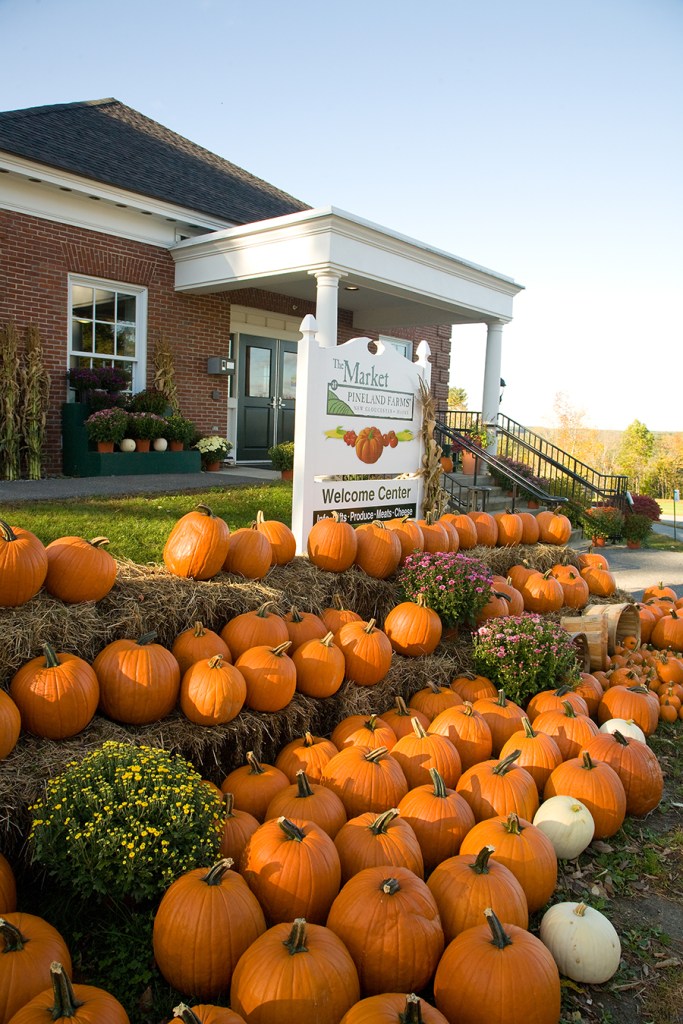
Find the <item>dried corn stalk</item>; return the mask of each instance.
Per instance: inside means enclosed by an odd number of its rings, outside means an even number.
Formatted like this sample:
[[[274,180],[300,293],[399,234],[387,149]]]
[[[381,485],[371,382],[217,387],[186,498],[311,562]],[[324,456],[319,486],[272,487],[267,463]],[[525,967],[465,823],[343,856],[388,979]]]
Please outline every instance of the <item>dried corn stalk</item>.
[[[424,478],[424,494],[422,510],[423,517],[430,513],[437,518],[442,514],[447,502],[447,497],[441,485],[442,468],[440,461],[442,449],[434,439],[434,428],[436,424],[436,408],[434,398],[422,379],[419,380],[420,394],[419,398],[423,411],[422,435],[424,444],[424,452],[421,473]]]
[[[20,430],[20,370],[18,333],[14,322],[10,321],[0,332],[0,464],[2,477],[7,480],[19,479],[20,474],[21,439]]]
[[[179,415],[180,409],[175,374],[175,369],[173,352],[166,338],[162,334],[156,343],[153,360],[155,369],[154,380],[154,387],[165,396],[174,413]]]
[[[20,385],[21,401],[19,413],[19,426],[28,479],[40,479],[42,475],[42,460],[50,393],[50,378],[44,363],[44,353],[42,340],[38,326],[30,324],[26,332],[25,354],[20,366]]]

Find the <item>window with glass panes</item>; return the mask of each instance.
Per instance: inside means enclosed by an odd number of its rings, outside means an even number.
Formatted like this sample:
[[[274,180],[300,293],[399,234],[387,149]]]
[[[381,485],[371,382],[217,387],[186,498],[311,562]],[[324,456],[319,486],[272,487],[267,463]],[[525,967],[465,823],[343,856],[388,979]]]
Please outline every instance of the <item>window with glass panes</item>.
[[[120,366],[132,372],[132,390],[138,390],[140,377],[144,382],[144,327],[146,290],[123,285],[72,278],[70,290],[70,340],[69,363],[70,367],[94,367],[107,365]]]

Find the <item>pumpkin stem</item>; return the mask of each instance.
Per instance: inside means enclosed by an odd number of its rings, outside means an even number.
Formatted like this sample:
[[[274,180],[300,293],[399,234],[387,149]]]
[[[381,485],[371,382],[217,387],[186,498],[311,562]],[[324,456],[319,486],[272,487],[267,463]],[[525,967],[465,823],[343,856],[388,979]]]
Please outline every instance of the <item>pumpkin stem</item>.
[[[537,733],[533,729],[531,722],[528,717],[524,716],[522,719],[522,723],[525,734],[525,738],[531,739],[536,737]]]
[[[136,641],[138,645],[143,646],[153,642],[157,636],[157,630],[153,630],[148,632],[141,635]]]
[[[399,1024],[423,1024],[423,1019],[421,1011],[421,1001],[419,997],[413,993],[406,996],[406,1001],[405,1010],[399,1014],[398,1020]]]
[[[411,713],[406,704],[404,699],[398,694],[395,699],[395,706],[397,715],[403,717],[410,717]]]
[[[576,718],[575,709],[569,701],[562,701],[563,706],[565,715],[570,718]]]
[[[427,733],[420,721],[415,717],[411,717],[411,723],[412,727],[415,734],[418,738],[423,739],[427,738]]]
[[[50,966],[50,972],[55,1002],[51,1010],[51,1017],[52,1021],[75,1017],[77,1008],[85,1004],[76,999],[72,984],[61,963],[53,961]]]
[[[444,780],[436,768],[432,767],[428,770],[434,784],[433,795],[443,799],[447,797],[447,788]]]
[[[498,689],[498,696],[495,702],[498,706],[505,707],[507,706],[507,702],[505,696],[504,689]]]
[[[375,628],[376,620],[375,618],[371,618],[368,622],[364,628],[364,632],[369,635],[373,633]]]
[[[427,680],[425,688],[429,690],[436,695],[441,694],[443,691],[442,687],[436,682],[432,680]]]
[[[249,751],[247,754],[247,761],[250,767],[250,771],[249,774],[264,774],[265,770],[258,761],[255,756],[253,751]]]
[[[89,542],[90,545],[96,548],[100,548],[104,545],[108,545],[110,542],[108,538],[104,536],[97,536],[99,537],[92,538]]]
[[[473,863],[469,865],[471,870],[478,874],[488,874],[489,870],[488,863],[491,855],[495,849],[492,845],[487,845],[482,848]]]
[[[8,542],[16,541],[17,538],[12,529],[10,525],[4,520],[0,520],[0,534],[2,535],[2,539]]]
[[[194,1012],[192,1008],[183,1003],[181,1003],[173,1009],[174,1017],[179,1018],[186,1024],[201,1024],[200,1020]]]
[[[210,517],[215,517],[210,507],[204,503],[200,503],[196,505],[195,510],[201,514]]]
[[[588,751],[584,750],[582,753],[582,767],[587,770],[592,770],[595,766]]]
[[[492,944],[502,950],[507,946],[512,944],[512,939],[505,932],[501,923],[491,908],[486,908],[484,912],[492,934]]]
[[[16,927],[2,917],[0,917],[0,936],[4,939],[5,945],[4,953],[20,951],[24,948],[24,944],[29,941]]]
[[[554,696],[561,697],[572,691],[571,687],[565,684],[564,684],[557,688],[554,692]]]
[[[289,840],[293,840],[298,842],[302,842],[306,835],[304,831],[284,816],[282,816],[277,819],[277,823]]]
[[[194,624],[194,632],[193,634],[195,638],[199,638],[205,636],[205,629],[201,621],[197,620]]]
[[[233,817],[234,797],[234,793],[228,792],[223,794],[223,801],[225,809],[225,813],[226,819]]]
[[[629,742],[627,738],[619,731],[615,730],[613,734],[615,740],[619,743],[624,746],[628,746]]]
[[[224,658],[224,654],[217,654],[208,660],[208,666],[210,669],[221,668]]]
[[[344,606],[341,595],[338,593],[334,593],[332,601],[332,607],[339,611],[345,611]]]
[[[274,606],[274,601],[269,601],[263,603],[255,612],[256,616],[262,618],[267,618],[271,614],[268,610]]]
[[[287,939],[283,941],[283,944],[288,950],[291,955],[302,952],[307,952],[306,941],[306,923],[305,918],[298,918],[294,920],[291,930]]]
[[[297,797],[304,798],[314,796],[314,792],[311,787],[309,780],[304,769],[299,769],[296,773],[297,786],[298,788]]]
[[[310,747],[315,745],[316,741],[313,735],[307,730],[304,735],[304,741],[303,745],[306,747]]]
[[[398,808],[394,807],[380,814],[368,827],[371,832],[376,835],[386,834],[389,826],[394,819],[400,815]]]
[[[393,895],[399,891],[400,891],[400,886],[399,881],[395,878],[389,878],[382,881],[380,888],[386,895]]]
[[[573,913],[577,916],[582,917],[584,916],[587,909],[587,905],[585,903],[581,902],[573,909]]]
[[[333,644],[334,635],[332,631],[328,631],[325,636],[320,639],[321,644],[322,644],[327,648],[331,647]]]
[[[519,817],[515,811],[509,813],[507,821],[502,825],[509,834],[517,835],[521,835],[522,830],[520,826]]]
[[[60,664],[58,657],[52,645],[47,644],[43,646],[43,651],[45,658],[45,667],[50,668],[57,668]]]
[[[223,858],[214,865],[201,880],[208,885],[220,885],[222,879],[225,873],[232,868],[234,862],[232,858]]]
[[[304,618],[297,608],[292,604],[290,611],[290,617],[291,621],[298,624],[304,621]]]
[[[521,755],[521,750],[517,749],[498,762],[491,771],[497,775],[505,775],[513,766],[513,762]]]
[[[260,511],[257,511],[256,519],[256,523],[260,525],[261,524],[265,523],[265,519],[264,514],[262,510],[258,510]]]
[[[270,653],[278,657],[283,656],[286,652],[292,645],[292,641],[288,640],[289,641],[284,641],[280,644],[270,649]]]
[[[469,717],[473,716],[474,712],[473,705],[471,701],[465,701],[462,709],[462,713]]]
[[[364,755],[364,759],[369,762],[378,763],[388,752],[388,748],[385,746],[381,746],[369,751]]]
[[[378,714],[373,713],[368,720],[364,722],[362,727],[365,728],[374,733],[379,727],[377,720],[378,720]]]

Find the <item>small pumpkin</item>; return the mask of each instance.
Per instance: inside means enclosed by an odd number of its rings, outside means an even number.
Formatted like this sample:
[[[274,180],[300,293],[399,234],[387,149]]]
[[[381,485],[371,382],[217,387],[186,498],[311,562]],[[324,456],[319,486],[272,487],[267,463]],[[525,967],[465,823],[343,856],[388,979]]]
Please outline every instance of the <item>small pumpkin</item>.
[[[221,653],[209,659],[195,662],[184,674],[181,681],[179,702],[182,711],[186,718],[198,725],[209,726],[221,725],[231,721],[239,714],[245,702],[247,691],[245,679],[240,671],[223,658]]]
[[[557,795],[544,799],[531,822],[544,832],[551,842],[559,859],[573,860],[585,850],[592,840],[595,832],[595,822],[588,808],[583,803],[572,796],[564,795]]]
[[[292,531],[286,524],[277,520],[266,520],[263,511],[258,511],[256,519],[256,529],[268,539],[271,547],[271,565],[286,565],[296,556],[296,540]]]
[[[425,870],[428,875],[442,861],[459,853],[463,839],[475,824],[474,814],[465,800],[452,789],[447,788],[437,770],[433,767],[430,771],[431,784],[412,788],[399,802],[398,809],[402,819],[411,825],[421,847]]]
[[[400,539],[394,531],[387,529],[384,523],[376,520],[371,523],[361,525],[356,528],[357,550],[354,563],[368,575],[377,579],[386,579],[393,575],[398,567],[402,552]]]
[[[249,812],[260,822],[264,821],[265,813],[270,802],[276,793],[290,784],[287,775],[276,766],[259,762],[253,751],[248,751],[245,764],[231,771],[223,780],[220,787],[223,793],[233,793],[235,807]]]
[[[171,648],[171,652],[178,662],[182,675],[193,663],[221,654],[225,662],[232,663],[232,655],[226,642],[220,635],[204,626],[198,619],[191,628],[184,630],[176,637]]]
[[[272,548],[267,535],[259,530],[255,522],[249,526],[237,529],[230,535],[227,551],[223,565],[223,571],[249,579],[263,579],[270,569],[272,562]]]
[[[292,605],[289,612],[283,616],[284,621],[287,628],[288,638],[291,642],[290,657],[304,643],[313,639],[322,639],[329,631],[320,617],[312,612],[300,611],[296,606]]]
[[[289,639],[287,627],[282,617],[272,611],[273,603],[269,601],[263,603],[256,609],[236,615],[226,623],[219,633],[221,637],[227,645],[234,660],[247,650],[253,647],[268,644],[278,645]]]
[[[388,637],[392,647],[397,653],[407,657],[418,657],[431,654],[437,647],[442,635],[442,624],[439,615],[427,605],[423,594],[419,594],[416,601],[406,601],[394,606],[385,618],[384,631]]]
[[[549,510],[539,512],[536,518],[539,529],[539,541],[546,544],[565,545],[570,541],[572,529],[571,521],[557,508],[554,512]]]
[[[298,770],[304,769],[310,781],[315,782],[320,781],[324,765],[339,752],[337,748],[329,739],[314,735],[307,731],[302,738],[295,738],[280,749],[275,761],[275,766],[289,779],[290,783],[295,783]]]
[[[375,625],[376,621],[373,617],[367,622],[349,622],[341,628],[337,636],[337,642],[344,656],[347,677],[362,686],[372,686],[384,679],[391,667],[392,647],[387,635]]]
[[[296,670],[296,691],[312,697],[322,698],[330,696],[337,692],[342,684],[345,672],[345,660],[343,654],[333,641],[333,633],[329,630],[324,636],[307,640],[294,651],[292,657]]]
[[[245,705],[255,711],[273,712],[280,711],[290,703],[296,690],[296,670],[293,660],[287,655],[292,642],[288,640],[276,646],[264,645],[247,649],[237,660],[234,667],[241,673],[246,684]]]
[[[614,927],[605,915],[583,903],[564,902],[555,904],[544,915],[541,921],[539,934],[541,940],[552,954],[562,975],[576,982],[593,985],[606,983],[618,971],[621,955],[621,946],[619,937]]]
[[[424,874],[424,864],[420,843],[411,825],[401,817],[399,808],[391,808],[378,815],[373,812],[365,812],[345,822],[335,836],[335,845],[339,854],[342,872],[342,885],[360,871],[368,867],[379,865],[404,866],[421,878]]]

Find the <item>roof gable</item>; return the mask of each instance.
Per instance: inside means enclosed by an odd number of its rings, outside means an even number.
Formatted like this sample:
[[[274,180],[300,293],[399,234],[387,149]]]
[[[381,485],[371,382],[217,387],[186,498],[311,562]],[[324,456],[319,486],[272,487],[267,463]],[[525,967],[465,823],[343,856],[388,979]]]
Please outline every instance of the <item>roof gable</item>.
[[[88,178],[239,224],[243,224],[309,209],[308,205],[114,99],[109,99],[37,107],[0,113],[0,150]]]

